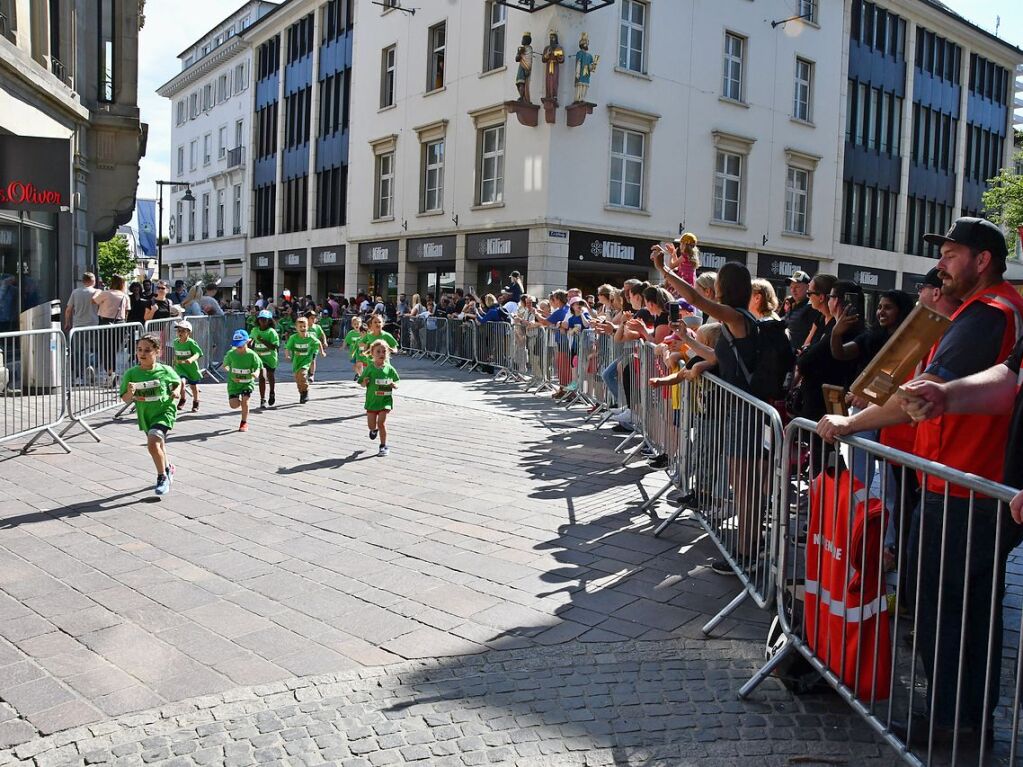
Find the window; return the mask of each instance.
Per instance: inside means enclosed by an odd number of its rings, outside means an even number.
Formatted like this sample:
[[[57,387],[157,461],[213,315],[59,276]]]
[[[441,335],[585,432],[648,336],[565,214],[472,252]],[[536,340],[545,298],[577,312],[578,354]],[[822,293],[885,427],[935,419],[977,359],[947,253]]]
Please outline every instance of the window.
[[[715,221],[737,224],[741,223],[741,195],[743,155],[722,151],[717,151],[714,184],[713,217]]]
[[[330,0],[323,7],[321,20],[322,32],[322,41],[324,45],[332,42],[345,34],[352,24],[352,6],[356,0]]]
[[[208,192],[202,194],[202,210],[201,214],[202,236],[204,240],[209,238],[210,201],[210,195]]]
[[[393,106],[395,102],[396,46],[392,45],[382,50],[381,65],[380,106],[382,108]]]
[[[203,88],[203,111],[207,111],[212,108],[214,95],[213,87],[212,83],[208,83]]]
[[[616,128],[612,128],[609,204],[613,206],[641,209],[643,205],[643,186],[645,135],[639,132]]]
[[[347,177],[348,169],[346,165],[328,168],[317,173],[316,206],[316,228],[321,228],[343,226],[346,222],[346,211]]]
[[[279,71],[280,63],[280,36],[277,35],[261,45],[257,51],[257,81],[262,81],[269,78],[274,75]]]
[[[785,218],[784,229],[788,232],[804,235],[808,234],[809,179],[810,175],[808,171],[788,165],[787,170],[785,200]]]
[[[639,73],[644,72],[645,29],[647,13],[647,4],[638,0],[622,0],[619,27],[619,45],[618,66],[623,69]]]
[[[287,63],[291,64],[311,54],[313,41],[313,14],[310,13],[287,29]]]
[[[177,124],[181,125],[185,123],[187,119],[187,109],[186,100],[184,99],[178,101],[176,106],[177,112]]]
[[[431,212],[443,210],[443,186],[445,141],[442,139],[423,144],[423,167],[420,212]]]
[[[796,62],[793,110],[793,118],[807,122],[812,122],[812,103],[813,63],[797,57]]]
[[[725,33],[723,64],[722,97],[736,101],[743,102],[743,77],[745,38],[731,33]]]
[[[218,79],[217,84],[217,103],[221,103],[227,100],[230,95],[230,91],[228,83],[228,74],[221,74]]]
[[[241,218],[242,202],[241,204],[242,188],[240,184],[233,187],[233,208],[232,210],[233,234],[241,234]]]
[[[477,199],[479,205],[499,203],[503,201],[504,159],[505,125],[499,125],[479,130],[480,157],[479,170],[480,181]]]
[[[216,236],[220,237],[224,236],[225,224],[225,190],[217,189],[216,214]]]
[[[284,213],[282,225],[282,232],[290,232],[305,231],[308,227],[308,174],[284,181],[283,188],[283,197]]]
[[[430,28],[428,32],[428,47],[427,80],[426,91],[432,91],[444,87],[446,43],[446,23],[442,22]]]
[[[248,73],[245,63],[240,63],[234,67],[233,82],[233,93],[238,94],[247,88],[247,81]]]
[[[98,8],[98,86],[97,99],[102,102],[113,102],[115,97],[115,78],[116,74],[115,57],[115,0],[99,0],[97,4]]]
[[[256,145],[255,150],[257,160],[273,155],[277,152],[277,126],[278,104],[274,102],[264,107],[255,112],[256,130]]]
[[[184,173],[185,163],[185,156],[184,145],[177,147],[177,174],[180,178]]]
[[[228,148],[227,143],[227,125],[220,127],[218,131],[218,158],[222,159],[226,156]]]
[[[254,220],[254,236],[258,237],[271,235],[275,234],[275,206],[276,184],[270,184],[253,188]]]
[[[195,171],[198,166],[198,139],[194,139],[190,142],[189,149],[189,166],[191,171]]]
[[[798,5],[797,7],[798,15],[811,22],[816,24],[818,22],[817,5],[817,0],[798,0]]]
[[[195,213],[196,203],[194,200],[189,203],[189,224],[188,228],[189,230],[188,241],[194,241],[196,232],[195,219]]]
[[[501,68],[504,64],[505,52],[505,42],[507,22],[507,10],[505,6],[492,0],[487,1],[485,11],[485,19],[486,23],[485,36],[483,71],[486,72]]]
[[[203,164],[208,166],[211,162],[212,156],[212,133],[206,133],[203,138]]]
[[[244,124],[243,120],[237,120],[235,124],[235,136],[233,148],[241,147],[243,143]]]
[[[191,119],[195,119],[200,113],[198,99],[199,95],[198,91],[190,94],[189,101],[189,113]]]
[[[311,87],[306,87],[285,98],[285,148],[291,148],[308,143],[310,137]]]
[[[179,244],[182,240],[183,233],[182,229],[183,225],[183,203],[179,200],[176,204],[175,237],[175,242]]]
[[[351,86],[351,68],[331,75],[320,81],[320,102],[319,136],[327,136],[347,129],[349,120]]]
[[[378,220],[393,217],[394,152],[388,152],[376,156],[376,190],[374,218]]]

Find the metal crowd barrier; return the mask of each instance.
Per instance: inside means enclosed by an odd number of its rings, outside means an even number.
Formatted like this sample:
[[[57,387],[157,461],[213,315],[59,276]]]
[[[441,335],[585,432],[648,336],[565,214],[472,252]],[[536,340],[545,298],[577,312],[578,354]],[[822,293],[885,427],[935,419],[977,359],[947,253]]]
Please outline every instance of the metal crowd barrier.
[[[817,439],[812,422],[798,418],[787,427],[780,466],[791,467],[791,480],[782,483],[777,578],[777,615],[786,643],[739,692],[744,699],[777,667],[797,652],[910,764],[1018,764],[1021,694],[1019,671],[1023,656],[1017,625],[1014,639],[1003,653],[1003,603],[1007,557],[1023,536],[1008,512],[1013,489],[856,437],[841,440],[836,450]]]
[[[41,436],[48,435],[67,452],[71,450],[55,430],[64,420],[67,414],[67,359],[65,337],[60,330],[40,330],[0,333],[0,421],[3,427],[0,433],[0,443],[26,438],[30,439],[21,449],[20,453],[26,453]]]
[[[232,337],[237,330],[245,328],[245,315],[241,313],[229,313],[224,315],[212,315],[207,317],[209,330],[209,334],[206,345],[200,343],[205,353],[206,363],[206,373],[218,381],[223,381],[219,371],[222,366],[224,357],[231,347]]]
[[[509,367],[511,363],[511,324],[504,322],[488,322],[480,324],[476,327],[474,336],[475,344],[475,367],[494,376],[498,379],[505,379],[509,377]]]
[[[68,336],[69,363],[68,368],[68,414],[71,421],[61,433],[62,437],[77,423],[98,442],[100,438],[85,419],[116,408],[115,418],[130,406],[121,401],[119,390],[120,378],[127,369],[135,365],[135,346],[145,331],[141,322],[72,328]]]

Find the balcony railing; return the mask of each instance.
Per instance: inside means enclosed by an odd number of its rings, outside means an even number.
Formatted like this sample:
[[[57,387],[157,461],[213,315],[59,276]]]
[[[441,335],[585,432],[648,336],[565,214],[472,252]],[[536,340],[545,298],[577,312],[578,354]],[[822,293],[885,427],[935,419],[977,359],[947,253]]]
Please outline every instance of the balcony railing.
[[[65,66],[58,58],[51,56],[50,63],[51,73],[58,78],[61,82],[70,87],[70,85]]]
[[[222,228],[216,230],[216,236],[219,237],[223,237],[224,235],[224,231]]]
[[[232,149],[227,152],[227,167],[232,168],[241,165],[244,159],[244,146],[240,146]]]
[[[240,225],[235,225],[233,228],[233,235],[237,235],[241,233],[241,229]]]

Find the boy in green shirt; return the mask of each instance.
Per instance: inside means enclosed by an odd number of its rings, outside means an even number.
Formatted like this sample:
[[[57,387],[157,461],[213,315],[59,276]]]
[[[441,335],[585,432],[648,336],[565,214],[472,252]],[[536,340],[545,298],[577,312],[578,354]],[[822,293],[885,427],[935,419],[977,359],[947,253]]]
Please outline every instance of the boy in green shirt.
[[[267,406],[266,391],[267,381],[269,381],[269,406],[273,407],[275,403],[275,376],[279,361],[278,351],[280,344],[280,337],[276,329],[272,313],[268,310],[260,310],[257,319],[257,325],[250,333],[250,345],[260,357],[263,363],[259,376],[260,410]]]
[[[327,336],[323,328],[317,321],[317,316],[316,312],[312,310],[308,310],[304,315],[308,323],[310,335],[315,336],[320,343],[323,351],[323,356],[326,356],[326,351],[328,344]],[[316,370],[316,360],[314,356],[308,378],[309,382],[313,382]]]
[[[378,455],[383,457],[388,455],[386,419],[393,406],[392,393],[400,379],[398,372],[389,364],[390,348],[386,341],[379,339],[372,343],[369,350],[371,359],[359,379],[359,383],[366,388],[365,408],[367,413],[370,440],[376,439],[379,432],[380,444]]]
[[[321,345],[318,339],[309,332],[309,324],[307,318],[299,317],[295,323],[296,333],[289,338],[285,346],[286,359],[291,360],[295,381],[300,394],[300,404],[305,404],[308,400],[308,372],[318,352],[326,356],[325,350]]]
[[[147,334],[139,339],[136,348],[136,356],[139,364],[126,371],[121,379],[120,396],[124,402],[135,406],[139,428],[147,437],[147,448],[157,470],[155,493],[162,496],[169,492],[175,468],[169,462],[166,449],[166,436],[175,424],[177,410],[174,402],[182,385],[180,375],[170,366],[157,362],[161,352],[161,344],[157,335]]]
[[[203,354],[202,349],[191,336],[192,326],[188,320],[181,320],[174,324],[177,334],[177,338],[173,343],[174,369],[180,376],[183,382],[189,386],[193,400],[192,413],[197,412],[199,408],[199,394],[198,385],[201,381],[202,375],[198,363]],[[183,385],[177,407],[181,411],[185,405],[185,386]]]
[[[385,341],[391,352],[397,351],[399,345],[396,339],[389,333],[383,330],[383,319],[381,315],[373,314],[368,321],[368,327],[361,343],[362,351],[360,355],[360,360],[365,364],[370,363],[369,353],[369,349],[373,342],[377,340],[381,340]]]
[[[263,362],[258,354],[248,347],[250,338],[246,331],[240,329],[235,332],[232,339],[232,348],[225,356],[222,369],[228,373],[227,390],[231,409],[241,408],[241,419],[239,431],[248,431],[248,405],[256,377],[263,366]]]
[[[358,381],[361,373],[364,367],[361,357],[361,346],[365,333],[361,317],[354,315],[351,320],[351,328],[345,336],[343,340],[344,345],[348,348],[353,365],[355,374],[354,380]]]

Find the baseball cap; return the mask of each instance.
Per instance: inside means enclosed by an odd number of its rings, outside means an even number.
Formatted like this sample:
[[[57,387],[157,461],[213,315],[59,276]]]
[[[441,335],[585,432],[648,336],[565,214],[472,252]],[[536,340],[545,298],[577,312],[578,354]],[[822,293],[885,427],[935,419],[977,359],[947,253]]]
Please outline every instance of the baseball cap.
[[[264,309],[259,312],[256,319],[273,319],[273,314],[269,311]]]
[[[807,272],[800,270],[796,270],[787,281],[805,284],[809,284],[812,278]]]
[[[969,217],[961,217],[955,220],[945,235],[929,233],[924,235],[924,240],[928,243],[939,247],[948,242],[958,243],[975,248],[979,251],[987,250],[998,259],[1004,260],[1009,255],[1004,236],[995,224],[983,218]]]
[[[235,332],[232,339],[232,346],[239,347],[246,345],[249,340],[249,334],[245,330],[241,329]]]
[[[929,287],[942,288],[943,286],[943,282],[940,276],[939,268],[935,267],[930,269],[920,284],[920,287],[929,286]]]
[[[180,320],[174,323],[174,327],[177,329],[184,329],[190,332],[193,330],[191,323],[187,320]]]

